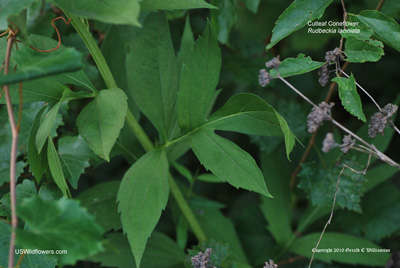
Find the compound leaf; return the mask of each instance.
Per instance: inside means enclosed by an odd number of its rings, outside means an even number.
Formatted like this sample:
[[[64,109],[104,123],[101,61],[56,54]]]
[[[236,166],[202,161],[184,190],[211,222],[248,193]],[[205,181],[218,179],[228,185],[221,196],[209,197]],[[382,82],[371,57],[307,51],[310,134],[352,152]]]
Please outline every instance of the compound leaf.
[[[165,209],[168,200],[169,190],[168,178],[169,174],[167,155],[164,150],[153,150],[144,155],[136,162],[132,166],[125,174],[120,186],[117,198],[119,203],[118,209],[121,214],[121,219],[124,233],[127,233],[128,238],[136,264],[139,267],[147,242],[149,236],[150,236],[159,220],[162,210]]]
[[[124,124],[128,108],[127,103],[127,98],[124,92],[120,89],[116,88],[109,89],[100,91],[93,101],[88,104],[81,112],[78,116],[77,122],[79,133],[88,145],[97,155],[106,160],[109,161],[109,154],[117,139]]]
[[[333,0],[295,0],[280,16],[275,25],[272,36],[271,40],[266,49],[268,50],[281,40],[292,33],[300,29],[306,25],[310,21],[321,18],[325,10],[330,4]]]

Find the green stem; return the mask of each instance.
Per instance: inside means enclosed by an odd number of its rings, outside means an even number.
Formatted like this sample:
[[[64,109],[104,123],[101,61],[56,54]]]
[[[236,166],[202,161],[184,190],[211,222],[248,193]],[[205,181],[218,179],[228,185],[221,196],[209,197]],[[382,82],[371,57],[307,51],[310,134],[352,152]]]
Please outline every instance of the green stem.
[[[206,236],[200,225],[197,220],[193,212],[186,201],[181,191],[171,175],[169,177],[169,181],[170,189],[178,205],[192,229],[199,242],[200,243],[201,243],[207,240]]]
[[[87,27],[86,24],[81,21],[79,17],[75,16],[65,11],[63,12],[68,18],[72,19],[71,22],[74,27],[87,47],[93,58],[108,88],[118,88],[117,84],[105,59],[102,53]],[[170,174],[169,181],[171,191],[181,210],[184,216],[188,222],[194,233],[200,243],[207,240],[205,234],[191,209],[183,196],[181,191],[176,183]],[[128,110],[126,120],[126,122],[131,130],[147,153],[155,148],[155,147],[130,110]]]

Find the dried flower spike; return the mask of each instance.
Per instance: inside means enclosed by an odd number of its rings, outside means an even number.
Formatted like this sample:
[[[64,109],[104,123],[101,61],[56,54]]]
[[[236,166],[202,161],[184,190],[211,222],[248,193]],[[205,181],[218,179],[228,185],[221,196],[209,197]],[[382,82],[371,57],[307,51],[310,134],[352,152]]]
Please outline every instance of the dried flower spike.
[[[320,68],[318,72],[319,76],[320,76],[318,81],[321,86],[325,86],[328,83],[329,79],[329,75],[330,73],[327,63]]]
[[[311,111],[308,115],[307,120],[308,132],[311,133],[315,132],[318,127],[322,125],[324,121],[332,119],[330,113],[331,108],[334,106],[334,103],[332,102],[329,104],[325,102],[321,102],[318,107],[313,107]]]
[[[259,84],[263,87],[264,87],[269,84],[272,78],[269,73],[269,72],[266,71],[266,69],[260,69],[258,78]]]
[[[335,49],[331,51],[327,51],[325,57],[325,59],[328,65],[333,62],[335,62],[339,60],[343,60],[344,58],[342,51],[338,48],[335,48]]]
[[[210,257],[212,250],[211,248],[207,248],[203,254],[201,251],[196,255],[191,258],[192,265],[196,268],[208,268],[206,267],[216,268],[211,262]]]
[[[269,262],[266,262],[264,267],[262,268],[277,268],[278,266],[278,265],[274,263],[274,261],[270,259]]]
[[[323,141],[323,143],[322,152],[327,153],[333,148],[338,146],[334,139],[333,133],[329,132],[330,133],[327,133]]]
[[[266,66],[267,68],[271,68],[278,69],[279,66],[281,62],[279,59],[279,55],[278,57],[274,57],[274,58],[267,62],[266,61]]]
[[[396,111],[397,111],[398,107],[398,106],[391,104],[387,104],[385,107],[378,112],[374,114],[371,118],[369,126],[368,133],[370,137],[375,138],[377,134],[379,134],[383,135],[388,122]]]
[[[346,154],[347,154],[352,147],[356,144],[356,141],[353,139],[352,139],[351,135],[345,135],[343,138],[342,145],[340,145],[341,149],[342,152]]]

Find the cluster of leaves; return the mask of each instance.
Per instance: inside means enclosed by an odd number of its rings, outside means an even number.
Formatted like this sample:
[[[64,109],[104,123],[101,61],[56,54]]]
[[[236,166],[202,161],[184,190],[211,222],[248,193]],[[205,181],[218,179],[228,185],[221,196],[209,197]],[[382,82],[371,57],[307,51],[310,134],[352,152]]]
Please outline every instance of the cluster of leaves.
[[[7,18],[20,28],[18,48],[12,51],[11,66],[18,66],[15,72],[0,76],[0,85],[8,84],[16,113],[20,99],[18,82],[22,82],[23,104],[17,163],[18,184],[17,189],[18,216],[21,220],[17,235],[17,248],[47,250],[68,250],[66,255],[43,255],[27,254],[19,267],[53,267],[57,265],[81,265],[77,262],[98,263],[103,267],[190,267],[190,257],[207,248],[213,248],[212,263],[218,267],[260,267],[269,259],[279,260],[292,254],[310,257],[320,234],[320,220],[328,216],[340,170],[344,164],[360,170],[368,155],[352,152],[346,161],[336,149],[320,158],[322,163],[306,162],[300,175],[299,190],[291,191],[289,184],[290,173],[300,158],[301,146],[291,154],[292,164],[288,160],[297,139],[307,141],[305,115],[309,108],[291,95],[269,91],[254,95],[257,70],[266,59],[260,53],[265,45],[263,41],[272,30],[267,56],[272,56],[272,49],[299,56],[283,60],[279,68],[270,70],[271,77],[290,77],[300,75],[299,84],[314,88],[313,84],[306,81],[311,72],[327,64],[305,55],[292,38],[311,21],[318,19],[335,4],[332,0],[302,0],[262,3],[258,0],[170,0],[125,0],[99,4],[95,0],[61,1],[18,0],[14,3],[5,3],[0,14],[0,29],[7,29]],[[320,248],[379,248],[383,238],[394,236],[399,230],[399,218],[395,216],[400,202],[398,191],[387,182],[398,170],[379,163],[364,176],[346,170],[342,175],[337,201],[338,207],[350,209],[338,213],[336,226],[326,233]],[[356,15],[349,12],[348,21],[360,23],[361,34],[343,33],[346,61],[354,63],[378,62],[384,54],[384,44],[399,51],[400,25],[391,17],[399,14],[365,10]],[[0,216],[10,219],[10,196],[8,192],[11,134],[6,109],[2,104],[0,116]],[[365,123],[366,117],[353,74],[348,78],[337,77],[331,80],[339,85],[339,97],[345,110]],[[388,253],[350,254],[342,252],[335,254],[315,254],[323,268],[333,261],[346,265],[383,266],[389,258]],[[61,26],[63,45],[52,53],[40,53],[29,48],[51,49],[57,46],[50,23],[55,11],[61,11],[70,19],[74,29]],[[0,220],[0,265],[7,265],[10,225]],[[393,131],[389,129],[384,137],[379,137],[372,142],[383,152],[388,148]],[[0,62],[4,61],[8,39],[0,37]],[[387,1],[382,10],[393,12],[400,9],[396,1]],[[88,28],[93,28],[101,44],[100,49]],[[369,141],[365,126],[357,134]],[[264,21],[269,29],[257,29],[258,21]],[[260,150],[249,143],[243,134],[251,136],[251,140]],[[391,200],[385,200],[385,191],[391,191]],[[223,182],[250,192],[229,188]],[[381,197],[379,202],[373,202],[375,193]],[[324,54],[322,45],[317,49],[320,56]],[[285,52],[284,41],[292,48]],[[92,64],[89,52],[98,68]],[[271,85],[279,87],[274,79]],[[295,233],[304,233],[299,239]],[[304,207],[305,200],[311,201]]]

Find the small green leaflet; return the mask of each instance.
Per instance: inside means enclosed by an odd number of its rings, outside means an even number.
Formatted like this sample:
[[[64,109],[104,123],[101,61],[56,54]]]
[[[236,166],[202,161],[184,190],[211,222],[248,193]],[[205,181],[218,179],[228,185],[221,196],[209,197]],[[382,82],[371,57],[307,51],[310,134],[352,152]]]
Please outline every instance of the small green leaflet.
[[[66,178],[74,189],[77,189],[80,175],[84,173],[84,169],[90,166],[88,161],[97,157],[90,148],[86,144],[80,135],[72,137],[73,136],[65,136],[59,139],[58,144],[58,152],[63,172]]]
[[[378,46],[373,45],[368,42],[362,41],[353,37],[346,38],[344,55],[346,55],[346,61],[354,63],[372,62],[376,62],[384,55],[383,48]]]
[[[103,229],[94,222],[94,217],[88,213],[86,209],[82,208],[77,201],[63,198],[57,201],[46,201],[38,197],[32,197],[23,200],[18,209],[18,216],[23,219],[29,228],[23,230],[18,228],[17,233],[17,244],[23,248],[49,250],[47,249],[60,250],[67,250],[69,254],[53,255],[57,257],[62,264],[74,265],[77,261],[90,256],[99,252],[103,249],[102,242]],[[77,247],[77,241],[79,241],[79,247]]]
[[[237,19],[235,4],[232,0],[212,0],[211,3],[212,4],[219,8],[218,9],[210,11],[211,15],[211,22],[216,34],[218,41],[224,44],[228,44],[229,39],[229,35],[232,28]]]
[[[341,233],[334,233],[326,232],[323,237],[319,246],[320,249],[334,248],[355,249],[360,249],[359,252],[339,252],[328,254],[324,252],[318,253],[315,254],[314,258],[331,264],[332,261],[354,265],[357,264],[369,266],[378,266],[383,267],[390,257],[390,253],[380,252],[368,252],[367,248],[379,249],[381,247],[365,239]],[[302,256],[311,257],[313,253],[312,248],[313,250],[321,234],[319,233],[312,233],[297,239],[290,248],[291,251]],[[361,253],[361,249],[365,251]]]
[[[331,80],[338,84],[339,90],[339,96],[345,109],[350,113],[355,116],[362,121],[366,123],[366,118],[363,112],[361,100],[357,91],[356,87],[356,83],[353,74],[349,78],[337,77]]]
[[[139,0],[130,0],[108,1],[84,0],[75,1],[73,0],[53,0],[54,3],[62,9],[80,17],[98,20],[106,23],[115,24],[127,24],[135,26],[140,26],[138,19],[140,11]]]
[[[374,31],[374,36],[388,45],[394,48],[400,52],[400,26],[394,19],[387,16],[383,14],[378,11],[366,10],[368,11],[362,11],[357,17],[359,20]]]
[[[147,12],[153,12],[159,10],[177,10],[192,9],[203,8],[214,9],[217,8],[207,3],[206,1],[202,0],[175,0],[171,1],[159,0],[142,0],[140,3],[142,11]]]
[[[256,14],[257,13],[260,2],[260,0],[244,0],[244,2],[247,8],[248,9],[254,13]]]
[[[300,29],[306,25],[308,21],[313,21],[313,20],[321,18],[325,10],[330,4],[333,0],[295,0],[280,16],[276,23],[275,28],[274,26],[272,37],[270,42],[266,48],[268,50],[271,48],[281,40],[292,33]]]
[[[124,92],[120,89],[116,88],[111,88],[113,89],[101,90],[94,100],[85,107],[78,116],[77,122],[79,133],[91,149],[99,156],[109,162],[109,155],[120,133],[120,131],[124,125],[128,107],[127,104],[127,98]]]
[[[139,108],[152,123],[162,136],[166,138],[173,118],[176,99],[176,94],[178,81],[176,80],[178,67],[166,17],[163,12],[151,13],[145,20],[143,28],[135,39],[126,60],[128,83],[132,97]]]
[[[185,21],[185,24],[180,44],[180,46],[179,50],[177,54],[177,58],[180,63],[186,63],[194,46],[195,42],[193,35],[193,34],[190,23],[190,19],[189,14],[188,14]]]
[[[219,48],[209,21],[207,27],[202,36],[196,41],[194,49],[190,55],[186,65],[183,66],[180,79],[178,96],[177,101],[178,119],[180,127],[186,131],[191,131],[205,122],[207,109],[213,98],[214,94],[219,78],[221,66],[221,56]]]
[[[7,75],[0,75],[0,85],[11,84],[24,81],[66,72],[70,72],[78,70],[83,67],[82,54],[73,48],[67,48],[61,52],[54,54],[37,52],[26,46],[16,51],[13,57],[18,64],[18,69],[14,72]]]
[[[41,122],[36,134],[35,144],[38,151],[40,153],[48,137],[53,129],[54,126],[57,118],[57,114],[59,110],[61,102],[57,102],[53,104],[49,110],[42,121]]]
[[[287,58],[280,63],[278,71],[279,71],[279,75],[284,78],[290,76],[302,74],[312,71],[321,67],[326,63],[322,62],[312,61],[311,57],[307,57],[306,58],[304,54],[300,54],[295,58]],[[273,69],[270,72],[270,73],[272,77],[277,77],[278,73],[277,70]]]
[[[48,148],[47,152],[48,162],[49,169],[54,180],[54,181],[62,192],[64,196],[71,196],[68,186],[66,182],[62,168],[59,157],[51,137],[49,135],[48,139],[47,148]]]
[[[139,268],[148,239],[158,222],[162,212],[167,205],[169,193],[169,186],[168,182],[169,170],[168,160],[164,150],[154,150],[147,153],[131,166],[131,167],[125,174],[120,186],[117,198],[119,203],[118,209],[121,214],[121,219],[124,233],[126,233],[135,259],[136,264]]]
[[[379,60],[384,53],[382,48],[384,47],[382,42],[372,39],[371,37],[374,33],[372,29],[365,25],[358,19],[356,15],[348,14],[348,21],[357,23],[357,27],[350,25],[349,24],[348,29],[360,30],[358,33],[344,32],[340,34],[346,38],[344,54],[347,56],[346,61],[357,63],[367,62],[365,61],[375,62]]]
[[[266,187],[263,176],[255,161],[250,155],[235,144],[228,140],[218,136],[211,130],[200,130],[195,134],[190,143],[192,149],[200,161],[205,167],[206,169],[210,170],[218,177],[222,180],[227,182],[236,187],[241,188],[259,193],[272,198]]]

